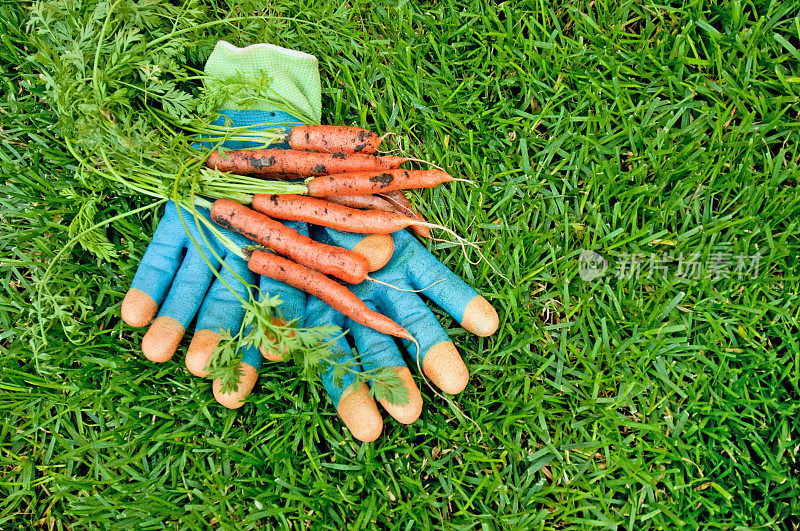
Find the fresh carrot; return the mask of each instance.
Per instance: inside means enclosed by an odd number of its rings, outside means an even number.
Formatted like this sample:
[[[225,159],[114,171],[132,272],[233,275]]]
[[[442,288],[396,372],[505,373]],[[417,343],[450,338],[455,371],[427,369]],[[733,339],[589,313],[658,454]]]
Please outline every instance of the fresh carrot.
[[[264,215],[234,201],[226,199],[217,199],[211,207],[211,217],[214,222],[223,227],[229,229],[294,260],[326,274],[330,274],[348,283],[358,284],[368,276],[368,261],[363,256],[343,248],[319,243]]]
[[[396,213],[424,222],[427,222],[426,218],[415,209],[413,207],[411,203],[402,190],[394,190],[379,194],[378,193],[377,197],[385,199],[390,205]],[[421,225],[412,225],[411,229],[419,235],[425,238],[431,239],[432,237],[429,227]]]
[[[382,193],[393,190],[419,188],[431,188],[443,183],[453,181],[453,177],[442,171],[434,169],[426,170],[389,169],[382,171],[370,171],[346,173],[338,175],[329,175],[309,179],[306,183],[309,195],[316,197],[323,197],[341,195],[361,195],[377,193]]]
[[[260,150],[231,150],[222,155],[218,151],[212,152],[206,161],[207,166],[225,172],[266,176],[278,174],[286,174],[298,176],[310,176],[358,172],[386,170],[396,168],[401,164],[412,159],[401,157],[368,155],[370,154],[320,153],[294,150],[272,149]]]
[[[337,153],[356,153],[373,154],[377,153],[382,139],[373,132],[355,127],[322,125],[296,126],[287,133],[285,141],[293,149]]]
[[[363,302],[344,286],[320,273],[302,265],[270,253],[256,250],[252,254],[248,263],[249,269],[254,272],[288,284],[320,299],[350,318],[379,332],[401,338],[414,340],[409,332],[387,317],[368,308]]]
[[[419,222],[413,219],[391,212],[385,212],[377,210],[360,210],[351,208],[322,199],[290,194],[275,194],[271,195],[255,194],[252,200],[252,206],[254,210],[275,218],[289,220],[302,221],[347,232],[377,234],[389,234]]]

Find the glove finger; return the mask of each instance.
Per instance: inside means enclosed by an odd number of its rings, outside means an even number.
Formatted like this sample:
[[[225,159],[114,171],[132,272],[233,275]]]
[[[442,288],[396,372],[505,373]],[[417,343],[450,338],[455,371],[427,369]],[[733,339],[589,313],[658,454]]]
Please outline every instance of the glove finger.
[[[348,325],[352,333],[356,348],[359,353],[362,367],[365,372],[369,372],[384,368],[391,368],[401,380],[407,392],[407,398],[404,404],[394,402],[385,397],[379,400],[384,409],[394,418],[401,423],[408,424],[412,423],[419,418],[422,410],[422,398],[420,392],[393,339],[370,328],[348,319]],[[370,309],[374,309],[368,302]]]
[[[371,442],[378,438],[382,430],[383,421],[367,384],[363,382],[355,383],[355,375],[348,373],[337,382],[334,376],[334,369],[330,368],[322,377],[323,385],[330,396],[340,417],[355,438],[364,442]],[[342,337],[337,342],[334,348],[338,351],[338,356],[334,354],[338,363],[349,363],[354,361],[354,355]]]
[[[312,238],[319,242],[344,248],[364,256],[368,263],[368,271],[373,272],[384,267],[390,260],[394,251],[394,242],[391,235],[377,234],[361,234],[344,232],[325,227],[312,226]]]
[[[296,326],[303,326],[303,317],[306,306],[306,293],[286,284],[262,275],[259,283],[260,295],[262,300],[277,296],[282,301],[276,310],[276,315],[272,318],[275,325],[282,326],[296,319]],[[271,361],[282,361],[285,352],[280,352],[271,345],[261,345],[260,349],[261,355]],[[308,226],[305,222],[289,221],[284,221],[283,224],[303,235],[308,236]],[[254,360],[246,360],[254,364],[261,363]]]
[[[340,417],[355,438],[364,442],[375,441],[382,431],[383,421],[381,415],[366,383],[362,382],[355,384],[355,375],[348,369],[339,379],[334,375],[336,368],[332,367],[322,375],[322,382]],[[305,326],[310,327],[333,325],[343,328],[345,319],[343,315],[315,297],[309,296],[307,309]],[[354,356],[344,337],[340,337],[335,343],[332,355],[336,362],[354,364]],[[357,366],[351,365],[350,369],[359,370]]]
[[[188,250],[156,319],[152,323],[142,342],[142,350],[147,358],[155,362],[164,362],[172,357],[186,329],[196,314],[214,277],[211,267],[216,268],[220,266],[214,256],[207,252],[204,258],[200,250],[192,246]]]
[[[235,290],[235,294],[218,279],[214,282],[199,312],[197,330],[187,353],[186,362],[192,373],[203,376],[206,374],[205,367],[219,341],[220,335],[216,330],[230,330],[234,335],[239,330],[245,311],[237,295],[245,299],[250,296],[250,292],[237,276],[251,284],[255,283],[257,275],[250,272],[245,261],[234,256],[226,261],[231,270],[224,268],[221,273],[223,280]],[[245,348],[239,365],[240,377],[237,389],[225,393],[221,392],[221,380],[217,377],[212,386],[214,396],[220,404],[230,409],[240,408],[252,391],[257,380],[257,371],[262,363],[262,349],[251,347]],[[289,321],[302,316],[302,311],[305,305],[305,294],[301,291],[284,284],[262,276],[260,280],[260,297],[279,297],[282,302],[278,309],[280,315]],[[274,320],[283,325],[286,321],[276,317]],[[197,342],[197,349],[192,348]]]
[[[492,335],[499,327],[499,318],[496,311],[489,302],[439,261],[420,243],[405,230],[394,233],[395,245],[406,249],[414,255],[408,263],[407,278],[414,289],[423,290],[423,294],[429,298],[461,324],[468,331],[482,337]]]
[[[239,362],[240,377],[238,385],[235,390],[223,393],[221,379],[216,377],[212,385],[213,394],[218,403],[229,409],[237,409],[241,407],[253,389],[258,377],[258,368],[244,361],[245,357],[258,360],[259,366],[261,358],[258,349],[249,346],[244,354],[243,361]]]
[[[241,298],[246,300],[252,295],[249,286],[256,282],[257,276],[248,269],[247,262],[234,255],[229,255],[226,259],[226,266],[221,271],[221,279],[217,278],[209,291],[199,312],[197,330],[187,353],[187,366],[193,374],[206,375],[205,367],[220,339],[219,330],[229,330],[233,335],[238,332],[245,314]],[[220,378],[216,379],[212,386],[215,398],[222,405],[231,409],[239,408],[252,391],[257,379],[257,371],[262,364],[261,348],[245,347],[239,364],[240,378],[237,389],[223,393]],[[305,294],[301,291],[261,275],[259,283],[259,298],[278,296],[282,302],[277,310],[281,316],[289,320],[301,318],[305,303]],[[285,320],[275,317],[275,321],[285,325]],[[296,227],[303,231],[305,227]]]
[[[177,216],[175,204],[171,201],[167,203],[165,212],[159,223],[138,267],[130,287],[124,298],[121,309],[121,318],[128,324],[135,327],[142,327],[150,323],[167,295],[171,284],[184,256],[186,248],[185,232],[176,230],[174,221]]]
[[[235,255],[229,253],[220,272],[220,278],[215,278],[199,309],[195,332],[186,354],[185,362],[188,369],[194,375],[203,377],[207,375],[206,366],[221,338],[221,331],[228,331],[233,337],[239,332],[245,312],[242,300],[248,300],[251,295],[247,285],[255,285],[258,276],[248,269],[247,262]],[[258,365],[251,362],[250,365],[258,369]],[[256,356],[259,363],[260,357]]]
[[[415,363],[421,365],[423,373],[441,389],[447,393],[456,394],[462,391],[468,383],[469,373],[456,348],[432,312],[416,294],[398,291],[387,288],[379,292],[378,307],[380,311],[408,330],[419,344],[419,353],[412,342],[404,340],[404,344]]]

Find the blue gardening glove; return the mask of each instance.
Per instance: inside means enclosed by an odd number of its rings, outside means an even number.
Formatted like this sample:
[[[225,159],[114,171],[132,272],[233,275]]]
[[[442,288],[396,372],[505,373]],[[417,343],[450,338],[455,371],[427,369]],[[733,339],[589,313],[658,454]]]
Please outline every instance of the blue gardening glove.
[[[170,358],[190,321],[197,313],[197,330],[187,353],[187,367],[200,376],[219,338],[219,329],[238,330],[243,313],[239,299],[214,277],[201,255],[210,255],[201,245],[202,254],[192,246],[174,204],[170,204],[123,303],[123,319],[135,326],[145,326],[161,306],[161,311],[143,340],[143,352],[156,362]],[[404,230],[390,238],[352,234],[319,228],[311,236],[362,253],[375,270],[391,257],[392,261],[372,277],[405,289],[421,289],[438,280],[443,281],[424,292],[457,320],[468,330],[481,335],[489,335],[497,328],[498,316],[490,304],[440,263]],[[221,42],[210,58],[205,72],[223,73],[235,67],[236,71],[276,73],[273,86],[285,87],[274,101],[268,101],[252,109],[238,109],[235,104],[226,105],[219,122],[238,125],[298,123],[288,109],[319,124],[318,73],[315,86],[312,74],[292,75],[294,59],[308,67],[307,55],[289,51],[287,57],[274,57],[288,51],[261,45],[240,49]],[[333,324],[350,330],[364,370],[380,367],[396,367],[408,390],[409,401],[401,406],[384,403],[385,409],[400,422],[409,423],[419,417],[422,402],[420,394],[392,339],[351,321],[314,297],[307,297],[293,288],[262,277],[259,283],[263,294],[278,295],[284,302],[279,310],[286,320],[300,318],[300,325],[312,327]],[[427,377],[446,392],[459,392],[467,384],[468,372],[455,347],[419,296],[366,282],[352,288],[366,303],[407,328],[421,344],[420,362]],[[357,440],[375,440],[382,428],[382,419],[366,385],[352,386],[352,376],[336,385],[331,372],[323,376],[323,383],[340,415]],[[215,382],[215,398],[228,407],[239,407],[254,385],[261,358],[253,348],[242,359],[243,378],[237,391],[227,395],[219,394],[219,382]],[[231,286],[239,281],[235,294],[246,294],[246,284],[256,281],[239,258],[227,252],[208,234],[211,244],[234,274],[223,269],[223,277]],[[343,352],[343,361],[351,360],[354,354],[342,339],[336,350]],[[190,216],[183,216],[191,233],[198,230]],[[250,147],[247,143],[225,144],[230,149]],[[307,231],[302,223],[292,225],[299,232]],[[269,359],[280,359],[280,353],[266,353]],[[295,101],[286,103],[288,93]],[[238,236],[231,238],[246,245]]]
[[[490,303],[440,262],[408,232],[404,230],[393,234],[394,252],[387,265],[370,276],[375,279],[404,290],[423,290],[424,295],[449,314],[467,330],[484,338],[495,332],[499,323],[498,315]],[[417,293],[396,289],[367,280],[350,288],[369,308],[387,316],[410,332],[420,344],[419,363],[424,373],[431,382],[447,393],[458,393],[464,389],[469,377],[468,371],[456,348],[432,312]],[[402,405],[391,404],[383,398],[380,405],[398,421],[406,424],[415,421],[421,413],[422,398],[405,361],[393,338],[351,320],[310,294],[307,298],[305,327],[333,324],[351,332],[363,371],[387,367],[394,368],[407,388],[409,401]],[[378,437],[382,429],[382,418],[366,385],[352,386],[355,376],[346,377],[337,385],[330,372],[323,376],[323,382],[340,416],[356,438],[363,441],[371,441]],[[311,236],[319,242],[343,246],[357,236],[321,227],[312,227]],[[403,339],[403,346],[414,368],[417,363],[417,347],[411,342]],[[339,349],[344,353],[339,362],[353,361],[353,355],[344,340],[340,340]]]

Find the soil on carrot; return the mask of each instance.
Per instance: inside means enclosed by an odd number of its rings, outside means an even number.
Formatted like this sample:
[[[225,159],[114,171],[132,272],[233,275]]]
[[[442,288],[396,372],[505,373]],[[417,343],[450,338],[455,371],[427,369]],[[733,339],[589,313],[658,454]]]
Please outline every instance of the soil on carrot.
[[[369,177],[369,181],[376,183],[380,183],[381,188],[388,186],[393,182],[394,178],[393,174],[385,173],[381,173],[383,174],[376,175],[370,178]]]
[[[256,170],[273,166],[275,163],[275,156],[262,157],[254,156],[249,156],[251,157],[246,157],[246,159],[252,167]]]

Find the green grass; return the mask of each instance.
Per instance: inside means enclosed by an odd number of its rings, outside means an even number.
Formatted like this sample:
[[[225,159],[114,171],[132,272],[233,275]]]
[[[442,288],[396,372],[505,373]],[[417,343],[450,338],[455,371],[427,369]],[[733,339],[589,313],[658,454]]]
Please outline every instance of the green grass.
[[[554,528],[595,526],[630,529],[710,526],[796,529],[800,522],[800,346],[799,263],[800,1],[691,3],[663,5],[646,2],[470,2],[402,3],[233,2],[206,0],[201,21],[254,12],[299,18],[234,22],[204,30],[189,55],[189,64],[198,68],[220,37],[239,45],[265,40],[320,57],[326,120],[399,133],[406,150],[476,182],[476,188],[459,183],[425,193],[425,215],[482,244],[484,252],[512,282],[501,280],[485,263],[470,265],[456,246],[432,246],[439,258],[496,304],[502,327],[491,339],[473,338],[439,312],[472,372],[471,384],[456,401],[482,428],[484,436],[428,390],[422,418],[408,428],[387,420],[383,436],[374,444],[359,444],[346,434],[321,386],[300,380],[296,366],[267,366],[248,404],[234,413],[215,404],[208,381],[190,377],[180,357],[159,367],[145,362],[137,349],[143,333],[119,322],[119,305],[157,221],[158,212],[129,217],[105,229],[114,253],[104,260],[76,245],[57,262],[48,285],[53,297],[40,297],[44,270],[70,238],[69,226],[83,204],[94,203],[98,221],[144,204],[145,200],[94,187],[92,180],[75,176],[76,162],[66,153],[25,32],[28,4],[0,5],[1,220],[0,247],[0,528],[237,528],[264,527],[363,528]],[[703,262],[719,252],[761,256],[757,278],[685,279],[672,262],[667,278],[617,278],[611,272],[629,255],[700,253]],[[578,269],[581,249],[595,250],[610,261],[610,272],[591,283],[580,279]]]

